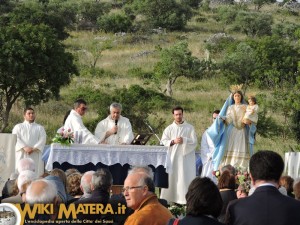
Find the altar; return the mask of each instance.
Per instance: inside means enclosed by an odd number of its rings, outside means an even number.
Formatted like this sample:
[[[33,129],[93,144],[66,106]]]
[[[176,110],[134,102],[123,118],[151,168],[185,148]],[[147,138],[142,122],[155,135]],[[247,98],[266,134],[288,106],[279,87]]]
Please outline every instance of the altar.
[[[154,182],[157,187],[168,188],[168,175],[166,172],[166,168],[168,163],[167,156],[167,151],[168,147],[162,146],[134,145],[89,145],[73,144],[69,146],[66,146],[55,143],[50,145],[50,153],[45,168],[48,172],[55,168],[59,168],[64,170],[64,171],[70,168],[76,168],[82,173],[91,170],[96,170],[99,168],[108,168],[113,176],[113,185],[122,185],[127,175],[128,169],[132,166],[143,166],[147,165],[151,167],[154,173]]]

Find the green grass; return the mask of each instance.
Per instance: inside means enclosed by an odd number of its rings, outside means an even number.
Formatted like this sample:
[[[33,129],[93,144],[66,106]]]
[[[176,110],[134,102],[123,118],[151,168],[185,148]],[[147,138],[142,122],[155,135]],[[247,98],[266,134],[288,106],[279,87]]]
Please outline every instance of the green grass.
[[[111,49],[103,51],[96,65],[96,67],[117,76],[110,77],[106,76],[102,77],[78,77],[74,78],[69,86],[61,89],[61,100],[57,101],[52,100],[35,107],[37,115],[37,122],[45,126],[48,136],[47,142],[50,143],[57,129],[61,126],[65,112],[72,107],[72,102],[68,97],[73,90],[77,87],[88,84],[90,88],[96,89],[100,87],[108,93],[116,88],[120,88],[124,86],[128,87],[133,84],[138,84],[143,86],[143,82],[137,78],[128,77],[127,71],[133,68],[140,67],[145,71],[152,71],[155,64],[159,57],[158,52],[155,51],[155,46],[159,45],[164,48],[170,46],[183,39],[188,41],[190,50],[192,51],[193,55],[201,59],[205,58],[205,41],[213,34],[219,32],[223,32],[223,25],[219,23],[213,18],[215,12],[211,11],[205,12],[199,10],[200,17],[207,17],[207,22],[200,23],[192,19],[188,24],[185,32],[168,32],[164,34],[145,34],[141,35],[129,34],[122,37],[100,32],[70,32],[71,35],[69,39],[65,41],[70,51],[76,55],[79,65],[83,64],[87,65],[91,62],[93,57],[89,54],[83,53],[82,49],[90,52],[88,48],[95,40],[99,45],[104,40],[111,40],[113,46]],[[211,114],[214,109],[220,109],[229,93],[227,88],[223,86],[218,78],[214,78],[197,81],[192,81],[185,78],[178,79],[173,87],[173,98],[182,104],[186,110],[184,114],[185,119],[195,126],[198,136],[199,143],[204,130],[211,124]],[[291,139],[284,140],[280,137],[276,137],[269,139],[258,136],[254,149],[270,149],[278,152],[282,154],[290,149],[290,146],[294,147],[298,144]],[[282,21],[288,21],[299,23],[299,16],[287,15],[287,11],[279,9],[276,5],[264,6],[261,11],[271,13],[274,17],[275,22]],[[15,123],[23,121],[22,112],[22,103],[18,102],[12,110],[8,130],[11,130]],[[90,109],[84,118],[84,122],[94,121],[97,117],[96,111],[98,106],[91,104]],[[158,111],[157,115],[165,119],[167,124],[172,123],[172,118],[171,109],[173,105],[170,103],[170,110],[166,111],[162,110]],[[238,33],[229,33],[237,39],[244,39],[245,35]],[[137,54],[144,51],[148,51],[152,54],[137,57]],[[282,122],[282,118],[278,113],[274,115],[278,123]],[[217,60],[222,55],[214,55],[212,60]],[[250,92],[261,91],[250,88]],[[162,80],[161,89],[166,84]],[[157,135],[161,136],[163,127]],[[156,139],[153,137],[151,142],[155,143]],[[155,121],[155,115],[151,118]]]

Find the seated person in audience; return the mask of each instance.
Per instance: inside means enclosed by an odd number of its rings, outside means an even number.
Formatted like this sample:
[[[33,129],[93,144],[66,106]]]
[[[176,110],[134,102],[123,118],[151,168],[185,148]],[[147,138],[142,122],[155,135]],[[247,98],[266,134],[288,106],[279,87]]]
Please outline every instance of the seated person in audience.
[[[83,193],[80,187],[80,182],[82,175],[80,173],[76,172],[77,173],[73,173],[67,176],[67,193],[73,197],[74,198],[69,200],[68,199],[67,204],[69,204],[79,199],[83,194]]]
[[[22,171],[29,170],[35,172],[35,166],[36,168],[34,160],[30,158],[23,158],[19,160],[17,166],[17,171],[19,175]]]
[[[295,197],[296,200],[300,200],[300,180],[296,180],[293,187],[293,190]]]
[[[99,122],[95,130],[95,136],[100,139],[101,143],[104,144],[116,145],[123,144],[130,144],[134,138],[132,130],[131,124],[128,118],[121,116],[122,106],[121,104],[117,103],[112,103],[110,106],[110,115],[105,119]]]
[[[105,206],[109,203],[110,194],[110,190],[112,185],[113,180],[112,179],[112,175],[108,169],[102,168],[93,173],[92,175],[91,186],[91,196],[87,198],[82,198],[74,202],[77,208],[79,204],[92,203],[103,204],[105,208]],[[105,214],[87,214],[89,215],[79,213],[77,216],[78,219],[100,220],[113,220],[114,215],[109,214],[111,213]]]
[[[81,178],[80,184],[80,188],[83,193],[83,194],[78,200],[87,198],[91,197],[91,191],[92,193],[91,186],[92,177],[95,172],[96,171],[88,171],[86,172],[85,172]]]
[[[65,175],[68,176],[73,173],[77,173],[75,172],[80,173],[78,169],[74,168],[70,168],[65,171]]]
[[[230,201],[237,199],[237,198],[235,190],[236,183],[235,180],[235,176],[230,173],[229,170],[225,170],[221,175],[219,178],[218,185],[219,190],[222,198],[223,203],[223,207],[220,215],[218,218],[218,219],[220,222],[224,222],[225,220],[226,209]]]
[[[0,199],[0,200],[6,198],[17,195],[18,194],[17,185],[17,180],[18,174],[14,173],[13,172],[10,176],[10,178],[6,181],[2,190],[2,195]]]
[[[271,151],[266,151],[262,150],[257,152],[250,158],[250,162],[249,164],[251,181],[255,189],[254,193],[250,196],[246,198],[243,198],[230,202],[227,209],[226,220],[227,223],[236,225],[240,224],[255,225],[264,225],[268,224],[276,225],[280,225],[284,224],[289,225],[298,225],[300,220],[300,202],[293,199],[280,193],[278,189],[279,185],[279,180],[284,169],[284,163],[282,158],[278,153]]]
[[[64,201],[65,203],[70,200],[74,198],[69,194],[68,195],[67,188],[67,177],[65,172],[61,169],[56,168],[54,169],[50,172],[51,177],[52,176],[55,176],[59,178],[63,185],[65,194],[66,194],[66,199],[64,199]]]
[[[125,225],[142,225],[147,224],[164,225],[172,218],[172,214],[167,208],[160,204],[157,197],[155,193],[155,186],[153,180],[146,173],[138,171],[134,172],[130,172],[124,182],[123,194],[124,194],[126,200],[127,206],[134,210],[134,213],[129,216],[125,222]]]
[[[31,182],[37,178],[37,176],[35,172],[29,170],[25,170],[20,173],[17,179],[18,193],[17,195],[2,199],[1,203],[23,203],[22,195],[25,193],[27,186],[26,184],[30,184]]]
[[[26,202],[32,206],[35,204],[54,204],[54,212],[53,214],[41,213],[35,213],[35,220],[46,221],[50,220],[48,219],[54,220],[56,219],[58,211],[58,193],[56,187],[56,185],[51,181],[43,179],[39,179],[32,182],[28,187],[26,193],[26,199],[25,197]],[[25,221],[30,219],[25,217]],[[30,214],[28,213],[25,215],[27,216]]]
[[[63,183],[59,177],[57,176],[50,175],[46,177],[45,176],[44,180],[50,181],[55,184],[57,192],[57,202],[58,204],[62,203],[66,203],[67,202],[67,198],[66,189]]]
[[[247,185],[246,183],[243,183],[239,185],[237,190],[236,195],[238,199],[241,198],[247,197],[249,192],[249,188],[250,189]]]
[[[284,187],[286,189],[287,193],[287,195],[293,198],[295,197],[293,193],[293,187],[294,179],[292,177],[288,176],[282,176],[280,179],[280,183],[279,181],[280,186]]]
[[[219,190],[215,184],[210,178],[206,177],[200,178],[201,177],[196,177],[189,186],[188,191],[186,195],[186,216],[182,219],[180,219],[178,224],[183,225],[223,225],[216,218],[220,215],[222,208],[223,202]],[[167,225],[171,225],[175,224],[175,219],[171,219]]]

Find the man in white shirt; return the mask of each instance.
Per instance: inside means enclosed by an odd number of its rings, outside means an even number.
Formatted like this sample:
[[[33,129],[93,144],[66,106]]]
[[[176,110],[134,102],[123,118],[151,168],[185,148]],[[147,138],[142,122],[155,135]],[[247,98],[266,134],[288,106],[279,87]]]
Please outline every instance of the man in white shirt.
[[[71,130],[71,132],[74,132],[74,137],[77,143],[84,144],[99,144],[100,140],[91,133],[84,125],[82,119],[82,117],[85,113],[87,109],[87,105],[86,101],[82,99],[79,99],[74,102],[74,107],[71,111],[65,122],[64,126],[64,130]]]
[[[19,165],[19,161],[23,158],[31,158],[35,162],[36,166],[36,171],[35,171],[38,176],[44,173],[44,163],[41,158],[46,141],[46,133],[44,127],[39,124],[35,123],[35,117],[36,119],[35,113],[33,109],[29,107],[24,110],[24,122],[16,125],[13,129],[12,133],[17,135],[17,141],[15,149],[16,150],[15,157],[16,160],[15,165]]]
[[[209,136],[206,131],[205,131],[202,136],[200,150],[201,158],[203,165],[201,175],[201,177],[208,177],[212,179],[215,183],[217,183],[217,179],[213,174],[213,169],[212,158],[215,148],[213,142]],[[220,110],[215,110],[213,113],[212,117],[214,121],[216,119],[220,112]]]
[[[95,130],[95,136],[100,139],[101,143],[104,144],[118,145],[119,144],[130,144],[132,141],[134,137],[132,130],[131,124],[128,118],[121,116],[122,106],[121,104],[117,103],[112,103],[110,106],[110,115],[105,119],[99,122]]]
[[[186,204],[185,194],[187,193],[188,187],[191,182],[196,176],[196,172],[195,167],[196,167],[195,158],[195,149],[197,145],[197,138],[194,127],[190,124],[183,120],[183,107],[176,107],[172,110],[174,122],[165,129],[163,133],[161,141],[165,146],[169,146],[168,153],[170,157],[171,163],[170,168],[167,168],[167,172],[169,175],[169,189],[162,188],[161,194],[161,198],[165,199],[169,202],[172,202],[180,204]]]

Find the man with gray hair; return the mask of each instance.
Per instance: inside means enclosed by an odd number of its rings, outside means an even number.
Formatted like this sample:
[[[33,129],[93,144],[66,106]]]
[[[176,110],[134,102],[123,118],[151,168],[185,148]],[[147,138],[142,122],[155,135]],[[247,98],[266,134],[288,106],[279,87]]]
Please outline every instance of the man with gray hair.
[[[107,169],[101,168],[92,174],[91,183],[91,193],[90,197],[81,199],[80,199],[74,203],[102,203],[104,204],[109,202],[108,201],[110,196],[110,189],[112,185],[112,181],[113,181],[111,173]]]
[[[57,195],[58,193],[56,187],[56,186],[52,181],[43,179],[39,179],[32,182],[28,187],[26,191],[26,203],[28,203],[31,205],[38,203],[40,204],[55,203],[57,199]]]
[[[88,171],[86,172],[85,172],[81,178],[80,189],[82,190],[83,194],[79,199],[79,200],[81,199],[85,199],[91,197],[91,191],[92,193],[91,186],[92,177],[95,172],[96,171]]]
[[[122,106],[120,103],[112,103],[110,106],[110,115],[105,119],[99,122],[95,130],[95,136],[100,139],[101,143],[104,144],[118,145],[121,144],[130,144],[134,137],[132,130],[131,124],[128,118],[121,116]]]
[[[28,170],[35,172],[35,163],[33,159],[29,158],[23,158],[18,162],[17,167],[18,174],[19,174],[23,171]]]
[[[9,197],[4,199],[2,199],[1,203],[23,203],[24,199],[23,200],[23,195],[26,191],[27,187],[31,182],[37,178],[37,176],[34,171],[26,170],[20,173],[17,179],[17,184],[19,192],[16,196]]]
[[[126,200],[127,206],[134,210],[134,213],[129,216],[125,222],[125,225],[130,225],[134,224],[138,225],[149,224],[164,225],[173,217],[171,213],[167,208],[160,204],[157,197],[155,193],[155,186],[153,181],[149,175],[145,170],[135,169],[130,172],[124,182],[123,194],[124,194]]]
[[[43,179],[39,179],[32,182],[28,187],[26,191],[26,193],[25,202],[29,204],[32,208],[34,204],[53,204],[53,211],[50,213],[38,213],[40,212],[35,213],[33,220],[40,221],[56,220],[59,208],[58,193],[56,186],[52,181]],[[29,221],[33,219],[31,218],[30,218],[29,214],[25,214],[25,221]]]

